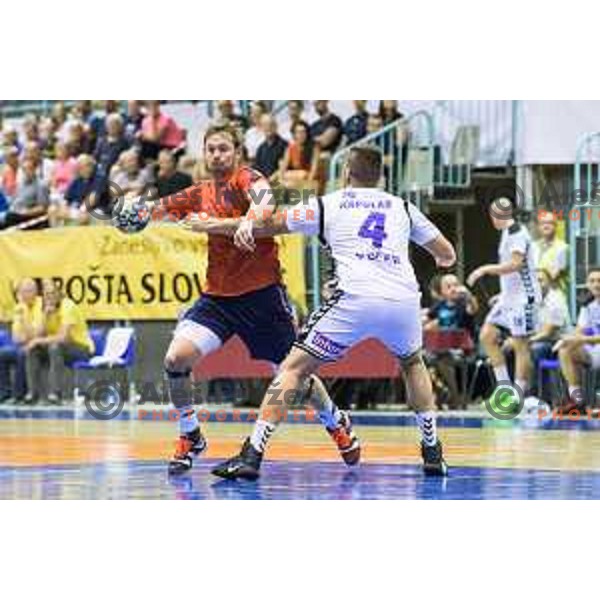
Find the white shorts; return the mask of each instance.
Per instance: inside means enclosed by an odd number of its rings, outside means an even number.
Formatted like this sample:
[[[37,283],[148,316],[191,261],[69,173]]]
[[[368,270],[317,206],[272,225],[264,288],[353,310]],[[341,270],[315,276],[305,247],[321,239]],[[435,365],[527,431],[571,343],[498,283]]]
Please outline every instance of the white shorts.
[[[422,348],[422,333],[420,296],[412,296],[399,301],[394,301],[377,297],[360,296],[349,294],[337,289],[328,301],[311,314],[295,345],[312,355],[325,361],[335,361],[342,357],[349,348],[366,338],[378,338],[394,354],[401,358],[406,358]]]
[[[512,336],[519,337],[523,337],[531,335],[538,330],[539,305],[535,303],[520,302],[512,304],[501,298],[492,308],[484,322],[508,330]]]
[[[584,349],[590,360],[591,367],[595,369],[600,368],[600,344],[584,344]]]

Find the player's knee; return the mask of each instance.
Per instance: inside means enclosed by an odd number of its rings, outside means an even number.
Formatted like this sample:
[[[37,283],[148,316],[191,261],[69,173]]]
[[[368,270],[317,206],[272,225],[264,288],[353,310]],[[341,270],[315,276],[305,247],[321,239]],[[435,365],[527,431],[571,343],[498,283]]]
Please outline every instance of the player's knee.
[[[407,370],[422,367],[426,367],[423,359],[422,350],[420,349],[408,355],[400,358],[400,360],[403,370]]]
[[[183,372],[188,371],[190,367],[189,363],[189,359],[184,355],[174,352],[169,351],[166,355],[164,359],[163,365],[166,372],[169,373]]]

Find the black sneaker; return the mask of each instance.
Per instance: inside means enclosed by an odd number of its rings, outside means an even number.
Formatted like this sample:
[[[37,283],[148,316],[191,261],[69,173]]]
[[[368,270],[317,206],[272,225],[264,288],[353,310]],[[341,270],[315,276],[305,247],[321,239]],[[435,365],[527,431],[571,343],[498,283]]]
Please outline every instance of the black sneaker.
[[[443,457],[443,450],[441,442],[438,440],[436,444],[433,446],[426,445],[422,440],[421,445],[421,452],[424,463],[423,468],[426,476],[442,477],[446,477],[448,473],[448,467]]]
[[[262,462],[263,454],[257,451],[252,445],[247,437],[239,454],[214,467],[211,471],[213,475],[226,479],[236,479],[240,478],[252,481],[258,479],[261,462]]]
[[[207,447],[207,443],[199,428],[187,434],[180,436],[177,442],[175,453],[173,457],[169,462],[168,467],[168,471],[169,475],[180,475],[187,472],[192,468],[193,458],[205,451]]]

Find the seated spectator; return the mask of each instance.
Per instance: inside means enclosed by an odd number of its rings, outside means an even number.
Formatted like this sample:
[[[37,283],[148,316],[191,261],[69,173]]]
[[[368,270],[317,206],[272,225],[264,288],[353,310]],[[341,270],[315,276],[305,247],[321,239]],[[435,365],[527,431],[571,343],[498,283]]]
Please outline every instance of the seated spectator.
[[[39,144],[40,148],[45,156],[50,156],[52,153],[58,139],[56,134],[54,122],[51,118],[43,118],[39,126],[40,131]]]
[[[279,129],[284,139],[289,142],[293,139],[292,132],[293,126],[298,122],[303,120],[304,102],[301,100],[291,100],[287,102],[287,118],[284,118],[280,123]]]
[[[144,160],[156,160],[161,149],[167,149],[176,153],[177,157],[184,151],[185,145],[185,135],[183,131],[176,123],[173,118],[160,111],[160,101],[147,101],[147,114],[144,118],[139,136],[141,141],[141,158]]]
[[[155,184],[158,192],[158,197],[161,198],[174,194],[191,186],[193,182],[191,177],[186,173],[181,172],[177,170],[177,163],[173,153],[168,150],[162,150],[158,157],[158,167],[156,180]]]
[[[40,144],[36,142],[28,142],[24,148],[22,156],[22,163],[26,160],[31,160],[35,165],[37,175],[40,181],[47,185],[53,168],[53,160],[43,155],[42,153]]]
[[[89,209],[98,205],[100,199],[105,193],[105,180],[96,174],[96,164],[92,156],[84,154],[78,157],[76,176],[72,181],[65,192],[63,201],[51,206],[49,213],[50,225],[54,227],[69,224],[87,224],[89,220]]]
[[[293,135],[293,140],[287,147],[281,166],[281,174],[279,178],[285,187],[296,189],[306,183],[315,182],[317,179],[320,155],[319,147],[315,143],[311,135],[309,125],[302,121],[295,124],[292,131]]]
[[[257,150],[259,146],[265,139],[265,135],[261,125],[261,119],[268,111],[265,102],[261,101],[253,101],[250,110],[250,119],[251,125],[244,135],[244,144],[247,151],[249,160],[253,161],[256,155]]]
[[[13,127],[5,127],[3,131],[2,138],[2,146],[4,150],[3,155],[7,148],[17,148],[19,155],[21,154],[23,147],[19,141],[18,136],[17,130]]]
[[[93,152],[94,146],[91,142],[91,138],[84,125],[84,123],[78,120],[69,120],[66,125],[66,135],[62,138],[68,146],[72,156],[79,156],[80,154]]]
[[[96,147],[98,141],[103,134],[104,136],[104,118],[94,113],[91,100],[82,100],[76,102],[73,112],[74,114],[74,118],[83,124],[85,135],[89,143],[88,148],[92,149]]]
[[[9,201],[16,196],[19,164],[19,153],[17,147],[10,147],[5,152],[5,163],[2,169],[2,173],[0,181],[0,187]]]
[[[322,153],[334,153],[341,143],[343,132],[343,124],[340,118],[329,111],[329,105],[327,100],[315,100],[314,107],[319,117],[310,127],[310,133],[315,142],[319,147]]]
[[[586,404],[582,388],[582,372],[584,367],[591,367],[596,369],[600,367],[600,267],[590,269],[587,278],[587,289],[591,296],[590,300],[581,307],[578,318],[575,332],[561,336],[559,344],[559,356],[562,373],[568,383],[568,404],[563,408],[566,413],[573,409],[583,409]]]
[[[137,139],[139,131],[141,131],[142,125],[145,115],[143,108],[142,102],[138,100],[129,100],[127,104],[127,112],[125,118],[125,136],[132,142]]]
[[[69,186],[75,177],[77,172],[77,160],[70,155],[69,148],[64,142],[57,142],[55,150],[55,160],[50,174],[49,185],[51,197],[57,200],[62,199]]]
[[[17,302],[13,312],[12,323],[12,342],[0,348],[0,396],[4,401],[10,397],[14,398],[16,403],[23,402],[27,394],[26,371],[26,360],[25,346],[34,336],[34,324],[41,314],[41,299],[38,294],[37,286],[34,280],[27,278],[19,283],[16,290]],[[12,385],[10,379],[10,367],[14,367],[14,379]]]
[[[260,124],[265,135],[265,139],[258,147],[253,166],[261,173],[271,180],[277,179],[288,144],[278,133],[276,118],[269,114],[262,115]]]
[[[38,117],[33,114],[29,114],[24,117],[22,128],[23,127],[24,144],[31,142],[39,143],[39,136]]]
[[[45,280],[42,292],[42,308],[34,322],[34,336],[25,344],[28,393],[28,402],[37,402],[44,394],[42,382],[47,376],[48,386],[47,398],[50,403],[60,403],[65,389],[65,364],[77,360],[87,360],[94,352],[94,344],[89,334],[87,325],[79,309],[72,300],[63,297],[52,280]]]
[[[31,158],[27,158],[23,161],[22,170],[19,179],[15,196],[10,205],[9,211],[6,215],[2,228],[19,225],[46,215],[48,210],[49,198],[48,188],[39,178],[37,172],[36,163]]]
[[[242,115],[235,113],[234,104],[232,100],[219,100],[217,103],[217,108],[218,114],[216,120],[219,124],[224,124],[240,128],[243,133],[248,129],[248,120]]]
[[[146,192],[153,180],[147,169],[142,169],[138,153],[134,150],[129,150],[121,155],[122,167],[113,176],[111,173],[111,179],[126,197],[139,196]]]
[[[118,114],[111,114],[106,119],[106,134],[99,139],[94,154],[96,160],[98,176],[109,178],[112,167],[116,164],[121,154],[130,149],[130,143],[125,135],[123,118]]]
[[[447,274],[435,280],[435,296],[439,298],[425,315],[424,331],[450,331],[465,330],[469,335],[471,339],[475,339],[475,324],[474,317],[479,308],[476,298],[463,286],[455,275]],[[437,350],[432,354],[435,358],[430,365],[430,371],[438,400],[438,404],[445,403],[451,408],[466,408],[467,398],[462,397],[457,378],[457,359],[463,360],[464,356],[461,348],[447,348],[442,351]]]
[[[344,136],[345,134],[347,144],[353,144],[367,135],[367,125],[369,114],[366,109],[367,100],[353,100],[355,113],[347,119],[344,125]]]
[[[400,112],[398,108],[398,104],[397,100],[381,100],[379,107],[379,113],[382,119],[384,126],[389,124],[404,117],[404,114]]]

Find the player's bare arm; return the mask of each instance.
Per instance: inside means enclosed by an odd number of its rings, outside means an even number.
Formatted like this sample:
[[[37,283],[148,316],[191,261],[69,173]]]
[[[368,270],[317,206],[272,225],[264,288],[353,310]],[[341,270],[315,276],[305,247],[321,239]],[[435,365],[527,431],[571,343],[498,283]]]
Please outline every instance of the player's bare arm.
[[[432,255],[435,260],[437,265],[444,268],[452,267],[456,262],[456,254],[453,246],[449,240],[444,236],[440,234],[432,240],[422,246]]]
[[[499,276],[506,275],[517,272],[522,268],[525,262],[525,255],[520,252],[513,252],[509,262],[497,264],[489,264],[481,266],[474,270],[467,279],[467,284],[472,287],[478,280],[485,276]]]

